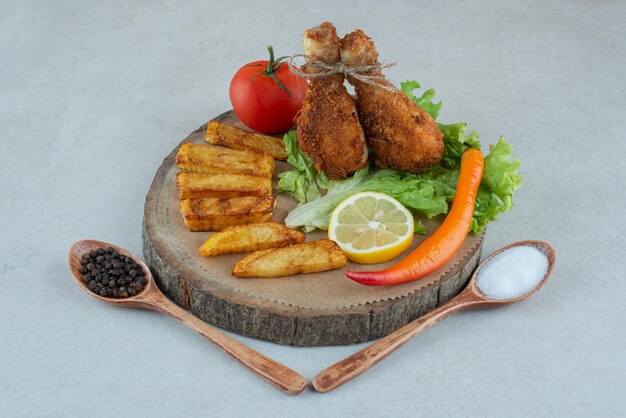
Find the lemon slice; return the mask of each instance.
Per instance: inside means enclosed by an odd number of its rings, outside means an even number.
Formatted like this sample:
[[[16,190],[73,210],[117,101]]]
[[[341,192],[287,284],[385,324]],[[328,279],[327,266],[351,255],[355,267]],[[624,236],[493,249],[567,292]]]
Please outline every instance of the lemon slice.
[[[414,230],[414,220],[410,212],[397,200],[385,194],[374,192],[362,192],[351,196],[338,205],[332,213],[329,224],[329,238],[337,243],[351,261],[362,264],[372,264],[386,262],[396,257],[408,248],[413,240]]]

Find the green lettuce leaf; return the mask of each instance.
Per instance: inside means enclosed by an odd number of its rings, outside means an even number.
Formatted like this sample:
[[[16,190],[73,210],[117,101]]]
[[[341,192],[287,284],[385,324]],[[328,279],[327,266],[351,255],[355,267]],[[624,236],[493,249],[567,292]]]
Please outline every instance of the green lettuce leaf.
[[[278,191],[288,194],[299,202],[305,202],[314,200],[320,198],[321,194],[316,184],[317,172],[312,161],[301,152],[297,144],[297,136],[296,131],[289,131],[283,138],[286,146],[287,162],[291,164],[295,169],[278,174]]]
[[[474,148],[480,148],[479,138],[477,133],[473,131],[467,136],[463,135],[468,126],[463,122],[449,125],[438,124],[439,129],[442,131],[444,143],[444,151],[441,165],[450,168],[458,167],[460,165],[461,157],[464,151],[471,147]]]
[[[315,183],[310,181],[305,174],[296,170],[289,171],[279,174],[278,189],[279,192],[287,193],[297,201],[302,202],[311,201],[321,197],[321,193]]]
[[[422,223],[422,222],[416,219],[414,222],[414,234],[417,234],[426,235],[427,233],[425,226]]]
[[[513,148],[501,137],[495,146],[490,146],[490,152],[485,158],[485,167],[482,182],[487,187],[505,203],[512,206],[513,193],[522,185],[522,177],[516,174],[521,164],[520,160],[516,159],[510,162],[510,159]]]
[[[499,215],[513,208],[513,197],[514,193],[522,184],[522,178],[517,173],[521,163],[519,159],[510,160],[513,148],[501,137],[495,146],[490,146],[490,152],[485,158],[485,166],[482,180],[475,205],[474,214],[470,231],[477,232],[482,231],[487,224],[497,219]]]
[[[436,181],[393,169],[376,170],[368,175],[366,169],[362,169],[352,177],[345,180],[332,180],[326,194],[320,198],[301,204],[290,212],[285,220],[285,224],[290,227],[301,227],[308,231],[317,228],[324,230],[328,228],[328,222],[333,209],[344,200],[355,193],[369,191],[384,193],[395,198],[408,209],[430,218],[443,213],[447,213],[448,207],[445,195],[437,195],[438,185]],[[419,230],[423,230],[423,225]]]
[[[406,94],[409,98],[411,100],[427,112],[435,119],[436,119],[442,106],[442,102],[434,103],[432,101],[435,95],[435,91],[431,89],[425,91],[420,97],[416,97],[413,93],[415,90],[421,87],[419,82],[413,80],[411,81],[408,80],[400,83],[400,90]]]

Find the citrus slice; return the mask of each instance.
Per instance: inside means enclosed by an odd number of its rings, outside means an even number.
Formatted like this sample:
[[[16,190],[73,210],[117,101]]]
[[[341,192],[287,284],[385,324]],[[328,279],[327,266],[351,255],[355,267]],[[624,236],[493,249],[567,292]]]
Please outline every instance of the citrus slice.
[[[350,196],[337,206],[331,216],[329,224],[329,238],[337,243],[351,261],[362,264],[372,264],[386,262],[396,257],[408,248],[413,240],[414,230],[414,220],[410,212],[397,200],[385,194],[374,192],[362,192]]]

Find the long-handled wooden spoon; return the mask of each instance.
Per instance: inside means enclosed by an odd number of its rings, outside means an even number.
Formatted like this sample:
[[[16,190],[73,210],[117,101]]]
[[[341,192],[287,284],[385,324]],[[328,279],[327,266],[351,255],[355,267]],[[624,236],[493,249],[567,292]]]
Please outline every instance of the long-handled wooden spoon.
[[[195,317],[166,298],[156,285],[149,269],[141,259],[125,249],[106,242],[93,240],[82,240],[73,244],[68,253],[68,261],[70,270],[76,282],[90,295],[102,301],[118,306],[150,309],[165,313],[178,320],[197,332],[265,380],[286,393],[294,395],[302,392],[308,382],[305,378],[293,370],[263,355],[228,336]],[[143,268],[147,282],[146,287],[137,295],[121,299],[102,297],[90,291],[83,281],[79,270],[82,255],[96,249],[111,247],[121,254],[130,257]]]
[[[333,389],[345,383],[364,372],[383,359],[421,332],[449,315],[465,309],[507,305],[523,300],[534,293],[545,284],[551,274],[555,260],[555,251],[549,244],[541,241],[521,241],[506,246],[492,254],[476,269],[466,288],[458,295],[445,304],[368,346],[364,349],[344,359],[320,372],[312,382],[314,389],[320,392],[325,392]],[[476,283],[476,279],[480,269],[495,256],[514,246],[533,246],[542,252],[548,259],[548,268],[543,278],[536,287],[520,296],[509,299],[493,299],[481,292]]]

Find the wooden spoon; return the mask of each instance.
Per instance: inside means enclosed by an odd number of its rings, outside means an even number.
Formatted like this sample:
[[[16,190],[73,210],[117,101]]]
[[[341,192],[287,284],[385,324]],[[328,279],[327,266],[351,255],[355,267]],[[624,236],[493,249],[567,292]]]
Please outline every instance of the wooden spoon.
[[[333,389],[345,383],[364,372],[396,350],[418,334],[445,317],[462,310],[473,308],[481,308],[506,305],[521,301],[534,293],[546,283],[553,269],[555,258],[555,251],[548,243],[541,241],[520,241],[504,247],[490,255],[476,270],[472,276],[466,288],[458,295],[443,305],[370,345],[364,349],[344,359],[320,372],[312,382],[314,389],[320,392],[325,392]],[[528,292],[518,297],[509,299],[493,299],[482,293],[476,285],[476,278],[481,268],[495,256],[514,246],[533,246],[542,252],[548,259],[548,268],[544,277],[538,285]]]
[[[90,295],[100,300],[117,306],[150,309],[165,313],[178,320],[197,332],[265,380],[285,392],[292,395],[299,394],[306,386],[308,380],[293,370],[261,354],[210,326],[169,300],[158,288],[149,269],[141,259],[125,249],[102,241],[90,240],[81,240],[73,244],[68,253],[69,268],[76,282]],[[90,291],[82,279],[82,275],[79,271],[82,255],[95,249],[111,247],[121,254],[130,257],[143,268],[147,283],[145,288],[135,296],[119,299],[100,296]]]

